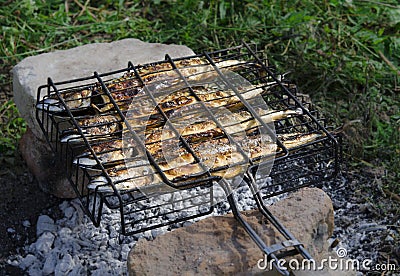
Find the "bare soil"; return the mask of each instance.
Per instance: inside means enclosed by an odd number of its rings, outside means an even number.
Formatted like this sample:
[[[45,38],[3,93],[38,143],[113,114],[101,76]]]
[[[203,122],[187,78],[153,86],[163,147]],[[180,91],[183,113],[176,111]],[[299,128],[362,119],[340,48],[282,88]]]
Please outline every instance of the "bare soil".
[[[21,271],[14,267],[7,265],[6,261],[8,256],[19,253],[20,250],[24,245],[32,243],[36,238],[36,223],[39,215],[47,212],[51,212],[53,217],[58,211],[58,206],[61,202],[61,200],[43,192],[39,187],[37,182],[26,166],[19,153],[17,151],[15,157],[3,158],[0,152],[0,250],[0,275],[21,275]]]

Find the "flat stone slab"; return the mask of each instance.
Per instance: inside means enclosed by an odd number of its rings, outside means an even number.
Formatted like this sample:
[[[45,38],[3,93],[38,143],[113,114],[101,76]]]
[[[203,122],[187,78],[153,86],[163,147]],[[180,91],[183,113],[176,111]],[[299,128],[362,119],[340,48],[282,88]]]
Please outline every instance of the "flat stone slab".
[[[266,271],[258,267],[258,262],[264,258],[263,254],[232,215],[209,217],[187,227],[180,228],[160,236],[151,241],[140,239],[130,253],[128,259],[128,267],[129,275],[245,275],[264,274]],[[332,234],[334,225],[332,201],[322,190],[315,188],[305,188],[270,207],[270,210],[279,220],[305,247],[314,258],[319,261],[328,254],[328,247],[327,240]],[[281,234],[257,211],[247,211],[242,213],[251,226],[255,229],[268,246],[283,241]],[[312,274],[316,275],[355,275],[350,273],[336,271],[332,274],[327,271],[322,274]],[[276,275],[276,272],[268,272],[268,275]]]
[[[126,68],[130,60],[134,65],[143,64],[164,60],[167,53],[174,58],[193,55],[194,53],[191,49],[185,46],[154,43],[146,43],[137,39],[125,39],[109,43],[97,43],[81,46],[66,50],[60,50],[26,58],[13,68],[13,86],[14,100],[22,117],[26,120],[29,127],[27,132],[21,140],[20,147],[21,152],[30,170],[35,176],[42,190],[61,198],[74,198],[76,195],[64,173],[65,167],[58,157],[51,151],[37,122],[35,110],[37,93],[39,86],[47,84],[47,78],[51,77],[54,82],[64,81],[79,78],[93,76],[93,72],[104,73]]]
[[[38,87],[47,83],[48,76],[55,82],[64,81],[83,77],[92,76],[94,72],[103,73],[120,69],[127,67],[129,61],[136,65],[153,62],[165,59],[165,55],[168,54],[174,58],[192,55],[195,53],[191,49],[186,46],[178,45],[170,45],[155,43],[148,43],[135,39],[125,39],[109,43],[97,43],[89,44],[66,50],[60,50],[26,58],[16,65],[12,70],[13,76],[13,86],[14,100],[22,117],[24,118],[34,134],[38,137],[43,137],[42,133],[36,122],[35,107]]]
[[[19,144],[19,149],[23,158],[25,161],[30,171],[35,177],[41,190],[45,192],[53,195],[59,198],[75,198],[76,194],[71,185],[65,173],[65,163],[61,161],[59,157],[52,152],[50,147],[47,142],[37,138],[30,128],[28,127],[27,131],[22,137]]]

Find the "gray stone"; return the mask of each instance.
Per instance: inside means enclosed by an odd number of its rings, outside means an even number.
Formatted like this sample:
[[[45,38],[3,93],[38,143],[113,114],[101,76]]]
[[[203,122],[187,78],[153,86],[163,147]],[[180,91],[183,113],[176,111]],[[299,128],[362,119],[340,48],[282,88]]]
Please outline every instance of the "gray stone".
[[[75,262],[75,266],[73,268],[69,273],[69,275],[89,275],[89,274],[85,267],[81,264],[76,261],[73,262]]]
[[[131,249],[129,245],[127,244],[123,244],[121,248],[121,253],[122,259],[127,259],[129,253]]]
[[[7,232],[11,234],[17,233],[15,232],[17,231],[13,228],[9,227],[8,229],[7,227]]]
[[[65,227],[61,228],[58,232],[58,235],[59,239],[65,243],[68,242],[69,239],[71,239],[72,230],[71,229],[67,227]]]
[[[36,262],[37,262],[37,257],[31,254],[29,254],[25,256],[22,260],[20,264],[20,266],[22,269],[26,269],[28,268]]]
[[[41,275],[41,270],[40,263],[38,262],[36,262],[32,264],[29,268],[26,274],[29,275]]]
[[[58,262],[55,268],[55,275],[66,275],[74,268],[75,264],[75,263],[71,255],[69,254],[64,254],[63,258]]]
[[[57,226],[55,224],[53,219],[46,215],[42,215],[38,217],[36,233],[38,237],[39,236],[44,232],[47,231],[54,232],[57,230]]]
[[[163,60],[168,53],[172,58],[193,55],[193,51],[186,46],[178,45],[170,45],[154,43],[146,43],[136,39],[125,39],[109,43],[95,43],[64,50],[56,51],[26,58],[16,65],[13,69],[13,82],[14,100],[22,117],[26,120],[29,129],[21,140],[20,146],[22,156],[26,161],[29,169],[35,176],[42,190],[61,198],[72,198],[76,197],[75,193],[65,175],[65,167],[58,157],[52,153],[37,122],[35,111],[37,92],[39,86],[46,84],[47,78],[51,77],[54,82],[69,80],[93,75],[94,70],[100,73],[125,68],[130,60],[135,65]]]
[[[23,226],[27,228],[31,226],[31,224],[29,220],[24,220],[22,223]]]
[[[76,212],[75,208],[71,207],[66,208],[64,211],[64,215],[65,213],[66,218],[70,219],[75,213]]]
[[[74,198],[76,195],[70,183],[65,174],[65,165],[51,150],[47,142],[36,137],[31,128],[28,128],[26,132],[22,137],[19,144],[20,152],[28,167],[37,180],[40,188],[45,192],[60,198]]]
[[[16,65],[12,70],[13,76],[13,82],[14,100],[19,110],[21,115],[32,129],[36,137],[42,137],[42,134],[36,123],[35,106],[38,87],[47,83],[47,78],[51,77],[54,82],[58,82],[88,76],[92,76],[95,71],[100,73],[107,72],[127,67],[129,61],[136,65],[163,60],[166,53],[173,57],[180,57],[194,54],[192,50],[185,46],[179,45],[168,45],[156,43],[148,43],[135,39],[125,39],[109,43],[94,43],[81,46],[66,50],[59,50],[52,52],[26,58]]]
[[[57,258],[56,254],[49,254],[49,255],[46,259],[44,264],[42,270],[43,275],[49,275],[53,273],[54,273],[56,265],[57,265]]]
[[[48,252],[50,252],[55,239],[55,237],[53,233],[45,231],[39,238],[38,238],[35,244],[35,248],[38,253],[42,256],[46,256]]]

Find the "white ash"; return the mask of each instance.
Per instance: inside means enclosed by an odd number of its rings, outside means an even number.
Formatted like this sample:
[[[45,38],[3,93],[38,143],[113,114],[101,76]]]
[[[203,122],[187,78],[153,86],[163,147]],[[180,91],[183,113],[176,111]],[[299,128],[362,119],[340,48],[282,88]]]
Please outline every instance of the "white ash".
[[[82,210],[78,200],[63,201],[59,207],[63,214],[62,218],[54,220],[49,216],[43,215],[39,217],[37,227],[38,236],[36,242],[26,245],[20,252],[24,252],[20,255],[10,257],[9,264],[16,266],[23,270],[30,275],[123,275],[127,275],[127,255],[138,239],[145,238],[150,240],[177,227],[191,225],[196,220],[185,221],[176,226],[165,226],[131,236],[123,236],[119,234],[120,213],[104,206],[100,227],[96,228]],[[343,247],[347,250],[348,258],[361,260],[372,259],[374,264],[379,263],[380,248],[382,244],[395,244],[395,237],[399,235],[398,231],[393,227],[381,216],[370,216],[374,211],[372,204],[357,201],[352,190],[352,184],[348,182],[347,178],[341,176],[335,180],[328,182],[324,189],[331,196],[335,210],[335,230],[332,240],[336,238],[340,240],[336,248]],[[255,209],[255,202],[247,186],[241,186],[236,191],[235,196],[240,210]],[[216,205],[213,215],[220,215],[230,212],[230,206],[225,199]],[[160,198],[166,202],[172,199],[172,195],[166,194]],[[268,204],[273,203],[281,198],[275,197],[268,200]],[[224,198],[223,190],[215,192],[220,198]],[[169,219],[174,219],[177,214],[169,214]],[[198,198],[194,197],[191,203],[195,204]],[[142,214],[138,214],[138,219],[144,218]],[[270,184],[267,178],[263,185]],[[175,195],[175,199],[181,197]],[[29,225],[26,221],[23,225]]]
[[[364,183],[358,179],[355,181],[351,181],[346,177],[340,176],[335,180],[330,182],[329,185],[325,185],[324,189],[331,198],[334,206],[335,214],[335,229],[333,234],[332,241],[336,239],[340,242],[332,249],[345,248],[347,251],[347,257],[354,260],[361,262],[367,259],[371,260],[373,265],[387,263],[394,263],[400,268],[399,257],[400,251],[394,252],[397,247],[396,240],[399,237],[400,221],[393,223],[396,214],[390,213],[382,214],[374,205],[369,202],[365,202],[363,198],[359,196],[360,182],[371,187],[370,181],[366,178]],[[371,190],[367,195],[372,197]],[[364,275],[362,271],[356,275]]]
[[[104,206],[100,227],[96,228],[80,207],[78,199],[68,201],[64,201],[59,207],[63,214],[62,218],[55,220],[46,215],[39,216],[37,224],[37,241],[31,244],[27,244],[23,249],[26,254],[11,257],[8,261],[9,265],[17,266],[30,275],[127,275],[127,256],[139,238],[153,239],[158,236],[177,227],[189,225],[205,216],[180,223],[174,226],[165,226],[131,236],[124,236],[119,234],[120,216],[119,211],[111,210]],[[244,185],[235,191],[239,210],[255,209],[255,202],[248,187]],[[230,211],[230,207],[226,200],[222,201],[216,205],[213,213],[209,215],[223,215]],[[216,195],[222,199],[224,195],[222,190],[217,190]],[[163,195],[162,200],[171,200],[171,195]],[[258,183],[261,185],[271,181],[267,179]],[[173,218],[182,214],[168,214]],[[175,199],[180,199],[180,195],[174,195]],[[181,202],[178,204],[183,205],[188,204]]]

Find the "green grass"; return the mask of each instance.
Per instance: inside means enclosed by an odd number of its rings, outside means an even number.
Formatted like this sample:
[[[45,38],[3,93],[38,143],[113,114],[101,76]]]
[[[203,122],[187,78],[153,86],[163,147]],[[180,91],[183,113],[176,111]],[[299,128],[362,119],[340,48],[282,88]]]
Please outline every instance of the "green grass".
[[[21,136],[26,129],[26,124],[24,120],[19,117],[18,111],[15,105],[12,101],[5,101],[0,106],[0,121],[1,125],[0,130],[0,152],[5,153],[5,155],[12,155],[16,149],[16,143],[21,137]]]
[[[94,1],[63,1],[26,0],[3,2],[0,9],[0,53],[1,61],[0,84],[3,90],[10,85],[9,69],[25,57],[57,49],[63,49],[94,42],[106,42],[131,37],[151,42],[184,44],[196,51],[219,49],[239,44],[241,40],[257,43],[279,70],[284,71],[291,70],[290,78],[296,82],[303,93],[309,93],[313,100],[336,125],[343,124],[343,132],[348,141],[345,153],[354,165],[369,164],[385,168],[388,173],[384,179],[386,184],[400,192],[400,110],[400,7],[397,0],[377,1],[318,1],[314,0],[296,1],[206,1],[192,0],[176,1],[147,0],[126,2],[106,0]],[[19,119],[17,124],[10,123],[2,132],[1,149],[14,149],[18,133],[23,132],[24,127]],[[13,112],[10,118],[16,119]]]

